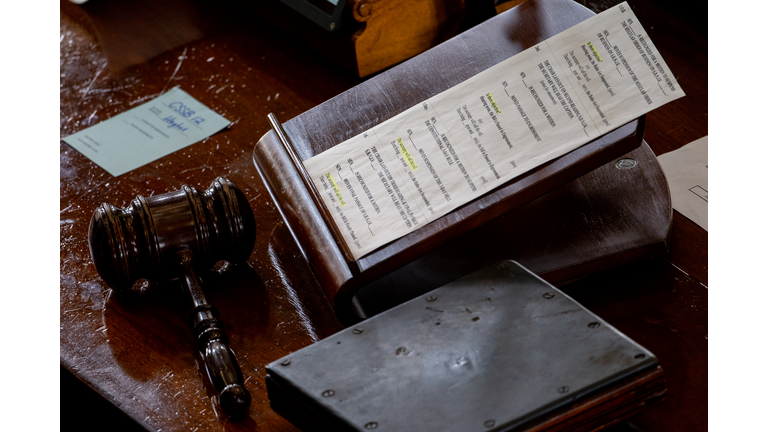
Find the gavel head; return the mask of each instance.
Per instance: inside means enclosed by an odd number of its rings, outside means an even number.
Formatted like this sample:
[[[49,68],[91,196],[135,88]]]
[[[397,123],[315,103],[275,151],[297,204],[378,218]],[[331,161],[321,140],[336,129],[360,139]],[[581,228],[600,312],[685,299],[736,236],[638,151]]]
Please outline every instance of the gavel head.
[[[244,194],[229,180],[219,177],[203,192],[185,185],[180,190],[150,197],[137,196],[128,207],[122,209],[106,203],[96,209],[89,227],[89,243],[91,255],[98,272],[107,284],[118,292],[129,290],[136,281],[162,282],[177,277],[179,273],[176,253],[185,248],[194,254],[196,267],[202,270],[210,269],[216,263],[222,260],[232,263],[245,262],[251,253],[255,242],[255,220],[249,204]]]

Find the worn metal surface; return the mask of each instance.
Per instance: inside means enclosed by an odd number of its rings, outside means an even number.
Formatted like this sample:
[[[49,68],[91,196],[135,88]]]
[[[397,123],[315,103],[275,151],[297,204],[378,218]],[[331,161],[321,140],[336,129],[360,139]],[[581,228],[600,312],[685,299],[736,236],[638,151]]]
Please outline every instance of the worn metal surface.
[[[534,419],[545,417],[567,405],[607,388],[617,381],[657,366],[656,357],[563,293],[513,261],[504,261],[430,292],[267,365],[267,380],[273,408],[282,414],[301,403],[317,412],[336,428],[347,427],[351,430],[427,431],[511,430]]]

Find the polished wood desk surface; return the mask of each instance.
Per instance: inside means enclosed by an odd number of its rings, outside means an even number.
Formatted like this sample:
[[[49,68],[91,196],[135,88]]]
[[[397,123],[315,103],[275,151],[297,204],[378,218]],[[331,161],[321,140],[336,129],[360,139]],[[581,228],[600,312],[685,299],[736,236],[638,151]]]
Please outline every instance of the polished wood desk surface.
[[[224,131],[120,177],[113,177],[63,142],[60,146],[60,359],[62,367],[62,426],[77,420],[79,430],[136,429],[193,431],[222,430],[296,430],[270,409],[264,381],[264,365],[342,328],[311,274],[254,169],[251,154],[255,142],[270,128],[266,116],[271,111],[285,121],[361,82],[261,20],[238,3],[174,0],[167,2],[93,0],[81,7],[61,1],[61,53],[60,132],[62,138],[146,101],[177,85],[234,123]],[[134,303],[118,301],[96,273],[88,253],[87,228],[94,209],[104,201],[123,207],[136,196],[167,192],[185,184],[204,189],[219,174],[228,177],[243,189],[257,217],[257,245],[247,265],[208,285],[206,295],[220,311],[254,399],[248,419],[233,423],[212,403],[213,389],[208,385],[187,323],[183,299],[171,288]],[[670,396],[663,404],[613,428],[623,430],[678,431],[707,430],[707,232],[675,212],[668,254],[598,273],[563,288],[579,302],[655,353],[666,371]],[[656,154],[667,153],[707,134],[707,26],[662,1],[638,0],[629,2],[688,95],[647,115],[645,139]],[[125,412],[98,418],[105,399]],[[101,396],[80,389],[84,382]]]

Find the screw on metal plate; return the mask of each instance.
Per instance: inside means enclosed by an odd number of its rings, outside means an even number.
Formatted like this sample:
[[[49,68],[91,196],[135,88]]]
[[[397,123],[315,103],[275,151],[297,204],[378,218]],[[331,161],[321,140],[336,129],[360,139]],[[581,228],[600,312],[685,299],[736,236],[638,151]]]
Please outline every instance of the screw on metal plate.
[[[426,297],[426,300],[429,302],[433,302],[438,298],[432,295],[430,295]]]
[[[280,363],[281,366],[287,366],[291,364],[291,361],[288,359],[286,359],[281,362]]]
[[[619,160],[615,164],[618,169],[627,170],[632,168],[636,166],[638,162],[634,159],[630,158],[623,158]]]
[[[484,421],[484,426],[487,428],[491,428],[495,426],[495,420],[491,419]]]
[[[358,6],[358,13],[363,17],[369,16],[372,10],[371,4],[367,3],[363,3]]]
[[[542,297],[546,299],[551,299],[556,295],[552,292],[545,292]]]
[[[646,356],[645,354],[641,353],[636,355],[635,354],[634,358],[640,360],[645,358]]]
[[[590,322],[588,325],[588,327],[593,329],[596,328],[600,327],[600,323],[598,322]]]
[[[377,428],[378,427],[378,423],[376,422],[370,422],[364,425],[364,427],[365,429],[372,430]]]
[[[558,388],[558,392],[562,394],[568,393],[570,389],[569,388],[568,386],[562,386]]]
[[[354,328],[352,331],[353,334],[361,334],[363,331],[363,329],[359,328]]]
[[[322,394],[323,397],[331,397],[335,395],[335,391],[331,389],[324,391]]]

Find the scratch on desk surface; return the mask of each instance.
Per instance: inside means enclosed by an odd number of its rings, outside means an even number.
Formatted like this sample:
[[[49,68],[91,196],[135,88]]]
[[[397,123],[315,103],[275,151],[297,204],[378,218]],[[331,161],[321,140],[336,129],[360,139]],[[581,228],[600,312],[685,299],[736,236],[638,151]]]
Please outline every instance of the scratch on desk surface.
[[[106,183],[106,181],[101,181],[103,182],[98,183],[87,190],[81,193],[72,200],[72,202],[78,202],[81,198],[87,194],[91,193],[94,190],[102,186],[102,185]],[[101,177],[105,174],[103,173],[98,177]]]
[[[206,165],[203,165],[199,166],[180,171],[179,174],[182,174],[191,171],[201,170],[201,172],[204,172],[206,168],[212,171],[213,170],[210,166]]]
[[[77,109],[84,100],[91,90],[96,81],[104,70],[106,69],[108,63],[104,63],[102,66],[94,76],[85,90],[82,96],[76,105],[74,111]]]
[[[154,93],[156,94],[152,94],[145,96],[141,97],[135,100],[128,103],[129,106],[134,106],[134,105],[142,103],[147,100],[153,99],[161,95],[163,93]]]
[[[309,335],[313,342],[317,342],[319,339],[303,305],[297,295],[283,269],[283,266],[279,257],[274,248],[273,244],[270,242],[268,249],[268,254],[288,295],[289,301],[295,308],[301,323]]]
[[[90,93],[93,94],[111,93],[115,92],[134,87],[133,83],[128,85],[118,86],[108,88],[100,89],[94,89],[90,90]]]
[[[162,91],[161,90],[161,94],[165,92],[169,84],[173,81],[183,62],[186,57],[187,52],[188,48],[186,47],[185,47],[182,53],[178,58],[179,61],[173,73],[166,83]]]
[[[679,267],[674,264],[670,262],[671,265],[684,274],[688,277],[690,278],[690,275]]]

